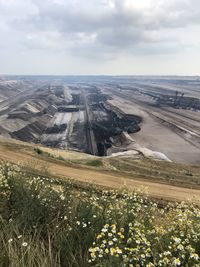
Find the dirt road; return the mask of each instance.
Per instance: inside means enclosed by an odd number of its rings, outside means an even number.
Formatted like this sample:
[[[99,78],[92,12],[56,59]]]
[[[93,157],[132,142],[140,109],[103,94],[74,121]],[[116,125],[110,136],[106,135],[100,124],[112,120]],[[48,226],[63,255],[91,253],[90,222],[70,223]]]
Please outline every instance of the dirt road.
[[[109,172],[84,168],[67,166],[65,162],[47,158],[38,155],[33,151],[33,147],[30,146],[30,149],[26,147],[19,147],[19,149],[14,148],[10,145],[8,146],[0,143],[0,159],[7,160],[14,163],[20,163],[24,165],[33,165],[37,168],[41,169],[41,166],[47,166],[49,171],[52,175],[63,179],[67,178],[71,178],[83,182],[87,182],[98,185],[115,189],[119,189],[126,186],[129,190],[140,189],[146,188],[150,196],[159,199],[169,200],[176,201],[192,201],[200,205],[200,190],[178,187],[170,185],[153,182],[144,181],[136,177],[132,179],[120,174],[115,175]]]

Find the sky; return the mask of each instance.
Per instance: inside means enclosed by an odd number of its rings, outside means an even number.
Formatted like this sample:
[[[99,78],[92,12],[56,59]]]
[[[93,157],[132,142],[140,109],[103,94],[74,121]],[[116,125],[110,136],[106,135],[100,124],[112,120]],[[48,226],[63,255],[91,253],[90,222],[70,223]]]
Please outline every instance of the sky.
[[[0,0],[0,74],[57,75],[174,75],[200,75],[200,0],[195,0]]]

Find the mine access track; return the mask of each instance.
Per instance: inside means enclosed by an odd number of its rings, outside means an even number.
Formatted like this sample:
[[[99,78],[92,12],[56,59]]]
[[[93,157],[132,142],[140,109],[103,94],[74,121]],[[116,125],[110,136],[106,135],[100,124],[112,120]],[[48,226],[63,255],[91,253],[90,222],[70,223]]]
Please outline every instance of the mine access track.
[[[85,92],[82,92],[85,108],[85,113],[86,129],[86,137],[88,145],[88,150],[90,154],[94,155],[98,155],[97,145],[96,144],[95,137],[93,132],[92,125],[90,119],[90,113]]]

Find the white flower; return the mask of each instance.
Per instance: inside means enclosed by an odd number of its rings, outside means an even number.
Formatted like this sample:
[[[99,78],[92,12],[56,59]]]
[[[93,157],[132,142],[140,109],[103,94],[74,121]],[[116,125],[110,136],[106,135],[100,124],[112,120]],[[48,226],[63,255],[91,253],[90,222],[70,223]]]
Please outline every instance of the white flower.
[[[22,245],[23,247],[27,247],[28,243],[27,242],[23,242]]]
[[[8,243],[11,243],[13,240],[11,237],[8,241]]]
[[[61,200],[65,200],[65,196],[63,195],[61,195],[60,198]]]
[[[182,250],[184,250],[184,246],[181,244],[180,243],[177,247],[177,249]]]
[[[198,260],[199,258],[198,254],[194,253],[193,253],[189,256],[195,260]]]
[[[171,254],[171,252],[169,251],[165,251],[163,254],[166,256],[170,256]]]
[[[180,266],[181,264],[181,263],[179,259],[180,258],[175,258],[173,262],[174,266]]]
[[[180,244],[181,240],[180,238],[174,237],[174,239],[175,243]]]

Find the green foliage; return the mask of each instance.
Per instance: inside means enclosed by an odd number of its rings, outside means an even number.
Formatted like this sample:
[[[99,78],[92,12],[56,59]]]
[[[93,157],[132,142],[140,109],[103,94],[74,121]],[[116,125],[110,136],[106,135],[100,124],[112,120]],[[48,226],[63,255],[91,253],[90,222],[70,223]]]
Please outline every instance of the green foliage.
[[[188,176],[193,176],[192,172],[188,171],[184,174]]]
[[[22,171],[21,167],[3,163],[0,168],[0,267],[56,267],[119,266],[123,267],[128,266],[161,266],[165,267],[172,266],[199,266],[200,246],[200,209],[191,205],[170,203],[163,208],[158,208],[156,203],[136,192],[102,191],[89,185],[82,188],[68,179],[64,181],[42,177],[34,177]]]
[[[86,162],[86,165],[95,167],[99,167],[103,166],[103,162],[101,160],[97,159],[93,160],[90,160]]]
[[[65,161],[64,157],[63,157],[60,155],[56,158],[63,161]]]
[[[34,150],[38,155],[42,155],[48,157],[60,160],[65,161],[64,157],[60,156],[62,155],[56,156],[50,153],[46,152],[41,149],[37,147],[38,148],[34,148]]]
[[[43,154],[43,152],[40,148],[36,147],[38,148],[34,148],[34,151],[39,155]]]

